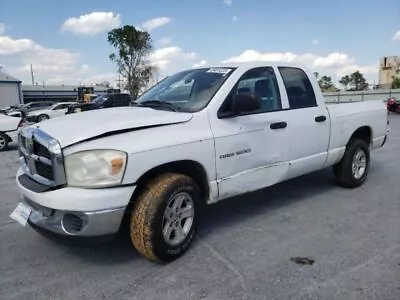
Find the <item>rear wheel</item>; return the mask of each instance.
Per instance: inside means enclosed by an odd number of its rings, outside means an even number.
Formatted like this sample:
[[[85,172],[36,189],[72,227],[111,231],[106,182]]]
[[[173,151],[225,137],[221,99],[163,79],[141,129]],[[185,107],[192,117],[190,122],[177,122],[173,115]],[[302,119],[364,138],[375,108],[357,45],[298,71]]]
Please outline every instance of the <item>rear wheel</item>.
[[[334,166],[334,171],[335,177],[339,185],[348,188],[353,188],[358,187],[362,185],[366,179],[368,175],[370,164],[370,154],[368,144],[364,141],[359,139],[351,140],[347,147],[344,155],[341,161]]]
[[[191,244],[198,227],[200,214],[202,203],[200,190],[196,183],[189,177],[183,174],[167,173],[159,176],[150,181],[144,189],[139,194],[134,204],[130,225],[130,232],[132,243],[141,255],[152,261],[167,262],[174,260],[184,254]]]
[[[8,146],[9,140],[8,136],[3,133],[0,132],[0,151],[1,151],[5,150]]]

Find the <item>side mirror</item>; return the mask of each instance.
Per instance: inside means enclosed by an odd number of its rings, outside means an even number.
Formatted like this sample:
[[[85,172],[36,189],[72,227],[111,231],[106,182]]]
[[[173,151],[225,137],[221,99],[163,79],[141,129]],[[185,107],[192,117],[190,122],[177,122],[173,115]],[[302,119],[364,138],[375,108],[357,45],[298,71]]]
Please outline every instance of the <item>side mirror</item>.
[[[256,95],[252,93],[240,93],[236,95],[235,95],[232,100],[231,109],[225,112],[218,112],[218,117],[221,118],[225,118],[237,116],[244,113],[247,113],[259,110],[261,107],[261,98]]]

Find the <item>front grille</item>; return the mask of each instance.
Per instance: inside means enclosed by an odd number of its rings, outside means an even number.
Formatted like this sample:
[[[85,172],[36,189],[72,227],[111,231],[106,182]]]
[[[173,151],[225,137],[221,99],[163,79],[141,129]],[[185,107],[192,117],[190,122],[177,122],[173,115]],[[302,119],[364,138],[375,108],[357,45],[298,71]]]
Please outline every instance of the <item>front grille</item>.
[[[35,128],[27,127],[20,130],[19,141],[19,151],[21,164],[25,173],[32,179],[42,184],[49,186],[56,186],[66,184],[63,158],[60,145],[57,141],[39,129]]]
[[[43,163],[39,161],[36,161],[35,164],[36,170],[38,175],[39,175],[50,180],[54,180],[54,176],[53,174],[52,167]]]
[[[44,146],[36,141],[34,141],[33,144],[33,153],[39,156],[44,157],[48,159],[50,159],[51,158],[49,150]]]

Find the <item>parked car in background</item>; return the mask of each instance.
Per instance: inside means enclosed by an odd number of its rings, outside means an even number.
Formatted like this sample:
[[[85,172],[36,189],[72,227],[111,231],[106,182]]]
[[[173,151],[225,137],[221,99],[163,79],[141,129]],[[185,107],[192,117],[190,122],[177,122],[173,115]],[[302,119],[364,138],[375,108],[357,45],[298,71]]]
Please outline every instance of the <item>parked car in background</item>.
[[[17,141],[17,135],[19,130],[23,125],[24,127],[24,118],[21,116],[11,116],[3,114],[0,114],[0,151],[7,149],[9,143],[13,141]]]
[[[28,113],[26,119],[30,122],[40,122],[45,120],[54,118],[59,117],[65,115],[65,114],[70,106],[76,104],[76,102],[62,102],[54,104],[53,105],[45,109],[37,110],[32,111]]]
[[[133,100],[130,94],[124,93],[116,93],[112,94],[104,94],[100,95],[92,100],[92,102],[88,103],[78,103],[72,106],[70,106],[66,114],[81,112],[92,110],[108,108],[117,107],[129,106]]]
[[[55,102],[51,101],[34,101],[36,102],[31,102],[24,104],[16,109],[21,110],[22,110],[26,113],[37,110],[39,110],[47,108],[55,104]]]

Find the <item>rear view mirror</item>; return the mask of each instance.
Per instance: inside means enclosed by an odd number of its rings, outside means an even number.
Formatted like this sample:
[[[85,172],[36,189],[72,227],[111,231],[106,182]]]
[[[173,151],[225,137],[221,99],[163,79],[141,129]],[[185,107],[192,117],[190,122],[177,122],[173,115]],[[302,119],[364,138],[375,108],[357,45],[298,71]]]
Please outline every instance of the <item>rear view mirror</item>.
[[[233,117],[242,114],[253,112],[259,110],[261,107],[261,98],[256,95],[252,93],[240,93],[234,96],[233,97],[232,102],[229,110],[225,112],[218,113],[218,117],[220,118],[224,118]]]
[[[241,93],[239,94],[238,94],[234,97],[233,102],[232,109],[233,107],[234,112],[239,113],[237,114],[255,111],[261,108],[261,99],[254,94],[252,93]]]

